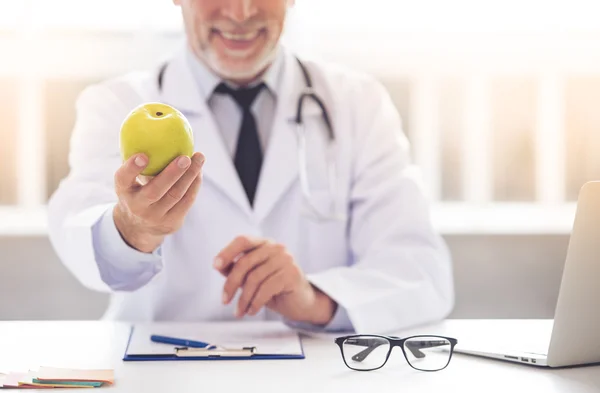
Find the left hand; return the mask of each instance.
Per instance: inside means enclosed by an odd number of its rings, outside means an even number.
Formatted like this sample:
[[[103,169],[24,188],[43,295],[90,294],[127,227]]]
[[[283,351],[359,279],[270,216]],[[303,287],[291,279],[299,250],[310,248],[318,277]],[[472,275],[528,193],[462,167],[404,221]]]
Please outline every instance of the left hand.
[[[233,241],[216,256],[214,266],[220,273],[227,277],[224,287],[223,304],[229,304],[234,297],[238,289],[242,290],[236,310],[235,315],[240,318],[247,314],[255,315],[265,306],[291,320],[311,323],[317,325],[325,325],[332,319],[337,306],[334,301],[311,284],[304,276],[302,271],[295,262],[293,257],[284,246],[266,239],[241,236]]]

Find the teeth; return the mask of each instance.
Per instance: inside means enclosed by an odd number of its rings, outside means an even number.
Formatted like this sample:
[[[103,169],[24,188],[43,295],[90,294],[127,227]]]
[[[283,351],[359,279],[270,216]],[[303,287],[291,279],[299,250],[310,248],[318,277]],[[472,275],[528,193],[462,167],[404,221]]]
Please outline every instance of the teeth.
[[[236,34],[225,32],[222,31],[221,33],[223,37],[229,40],[244,41],[248,41],[252,40],[258,36],[259,32],[260,31],[249,32],[251,33],[240,34]]]

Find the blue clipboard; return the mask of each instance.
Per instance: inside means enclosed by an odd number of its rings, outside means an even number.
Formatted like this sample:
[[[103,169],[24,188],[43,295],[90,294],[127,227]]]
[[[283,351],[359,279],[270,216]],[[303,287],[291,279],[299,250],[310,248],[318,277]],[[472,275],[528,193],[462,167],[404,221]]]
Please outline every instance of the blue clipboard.
[[[302,340],[298,337],[301,354],[291,354],[287,355],[281,354],[246,353],[242,356],[235,355],[238,351],[233,351],[231,355],[221,352],[216,356],[209,355],[207,350],[203,351],[203,356],[194,356],[193,351],[197,350],[194,348],[181,348],[165,346],[166,350],[164,354],[133,354],[129,352],[130,346],[135,327],[133,325],[130,330],[129,336],[124,355],[122,361],[203,361],[226,360],[273,360],[296,359],[305,359],[304,349],[302,344]],[[248,351],[252,351],[252,348],[240,348],[240,350]],[[181,351],[186,355],[180,355]],[[167,351],[170,347],[171,352]]]

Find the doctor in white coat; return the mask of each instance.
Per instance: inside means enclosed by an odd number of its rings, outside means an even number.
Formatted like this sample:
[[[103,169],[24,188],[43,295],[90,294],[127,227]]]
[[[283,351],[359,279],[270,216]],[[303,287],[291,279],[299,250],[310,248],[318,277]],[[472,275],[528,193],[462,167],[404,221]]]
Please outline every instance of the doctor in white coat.
[[[451,259],[445,244],[431,226],[428,205],[410,160],[409,144],[402,130],[400,117],[384,88],[373,78],[336,66],[297,59],[279,41],[291,0],[173,0],[181,8],[187,37],[185,46],[164,67],[113,79],[88,87],[78,99],[76,125],[71,139],[70,172],[49,202],[50,239],[62,261],[87,288],[112,293],[105,318],[130,321],[202,321],[238,319],[279,319],[293,326],[324,331],[350,330],[368,333],[387,332],[444,318],[452,310],[454,297]],[[192,158],[179,157],[146,184],[138,179],[149,158],[141,153],[122,163],[119,147],[120,125],[131,110],[146,102],[162,102],[177,108],[187,117],[193,129],[196,153]],[[319,104],[308,98],[302,108],[302,128],[296,126],[298,101],[309,83],[322,102],[333,130],[331,136]]]

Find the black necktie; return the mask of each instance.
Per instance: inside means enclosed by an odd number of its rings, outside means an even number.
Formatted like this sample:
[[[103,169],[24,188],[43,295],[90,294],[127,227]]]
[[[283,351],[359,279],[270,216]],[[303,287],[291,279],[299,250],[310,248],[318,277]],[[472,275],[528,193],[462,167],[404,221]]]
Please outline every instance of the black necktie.
[[[251,110],[252,103],[265,85],[263,83],[251,88],[232,89],[223,82],[216,87],[215,92],[230,95],[236,102],[243,112],[242,122],[239,134],[235,153],[234,164],[251,206],[253,206],[254,199],[257,186],[262,163],[262,152],[256,122]]]

